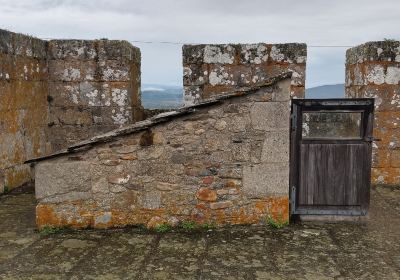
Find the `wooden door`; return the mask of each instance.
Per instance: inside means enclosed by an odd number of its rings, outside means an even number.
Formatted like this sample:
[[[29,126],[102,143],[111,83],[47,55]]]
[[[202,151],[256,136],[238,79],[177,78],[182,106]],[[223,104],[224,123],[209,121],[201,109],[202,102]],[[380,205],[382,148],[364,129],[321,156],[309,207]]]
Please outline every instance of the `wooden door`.
[[[292,101],[291,144],[291,172],[290,176],[291,196],[291,214],[320,215],[365,215],[368,211],[370,191],[372,125],[374,103],[373,99],[298,99]]]

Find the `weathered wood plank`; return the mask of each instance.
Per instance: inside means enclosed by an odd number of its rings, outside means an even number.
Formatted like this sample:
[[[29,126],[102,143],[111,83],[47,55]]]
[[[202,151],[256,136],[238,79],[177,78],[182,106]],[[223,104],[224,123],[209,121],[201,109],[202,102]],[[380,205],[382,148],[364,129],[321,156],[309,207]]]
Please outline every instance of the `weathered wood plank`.
[[[353,206],[360,205],[361,201],[360,199],[361,195],[369,186],[367,180],[369,172],[366,167],[368,160],[368,143],[352,144],[312,144],[309,143],[300,145],[300,175],[299,202],[299,206],[318,206]]]

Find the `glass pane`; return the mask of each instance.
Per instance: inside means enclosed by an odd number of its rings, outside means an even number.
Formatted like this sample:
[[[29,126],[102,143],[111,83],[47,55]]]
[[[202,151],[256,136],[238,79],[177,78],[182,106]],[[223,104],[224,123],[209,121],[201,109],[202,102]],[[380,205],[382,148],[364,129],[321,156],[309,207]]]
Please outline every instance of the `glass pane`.
[[[318,138],[341,139],[360,139],[361,133],[360,125],[362,113],[360,112],[304,112],[303,115],[302,137],[306,139],[309,138]]]

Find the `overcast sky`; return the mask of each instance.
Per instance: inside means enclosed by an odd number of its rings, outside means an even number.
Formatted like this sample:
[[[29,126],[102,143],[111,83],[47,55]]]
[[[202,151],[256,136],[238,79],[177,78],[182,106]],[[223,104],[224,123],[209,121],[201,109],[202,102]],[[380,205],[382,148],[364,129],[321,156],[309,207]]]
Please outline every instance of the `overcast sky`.
[[[344,58],[346,48],[312,48],[311,45],[355,45],[368,41],[387,38],[400,39],[400,0],[330,0],[277,0],[273,1],[261,0],[204,0],[200,1],[188,0],[96,0],[42,0],[20,1],[0,0],[0,28],[29,34],[43,38],[79,38],[90,39],[101,38],[152,41],[165,41],[195,43],[248,43],[265,42],[269,43],[304,42],[308,44],[307,78],[307,87],[325,84],[344,83]],[[173,84],[178,85],[182,84],[181,45],[167,44],[155,44],[133,43],[142,50],[142,83]]]

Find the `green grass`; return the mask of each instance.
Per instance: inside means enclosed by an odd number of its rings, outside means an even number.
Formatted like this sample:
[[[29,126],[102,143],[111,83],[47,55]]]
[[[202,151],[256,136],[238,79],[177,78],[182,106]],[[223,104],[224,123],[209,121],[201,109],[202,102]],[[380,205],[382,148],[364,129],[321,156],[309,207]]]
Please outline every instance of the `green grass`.
[[[5,194],[9,192],[9,188],[6,184],[4,187],[4,192],[3,193]]]
[[[268,226],[275,229],[280,229],[285,227],[289,224],[288,221],[283,221],[283,219],[281,218],[275,219],[270,216],[268,216],[266,221]]]
[[[188,231],[192,231],[196,229],[197,227],[197,226],[196,222],[192,221],[182,221],[180,225],[183,230]]]
[[[68,231],[71,231],[71,228],[67,227],[58,227],[44,226],[43,228],[39,230],[40,234],[45,236],[49,235],[54,234],[64,233]]]
[[[155,231],[158,233],[165,233],[171,230],[171,226],[167,224],[159,224],[161,225],[157,225],[155,228]]]
[[[202,229],[207,230],[215,229],[216,226],[212,223],[204,223],[201,225]]]

